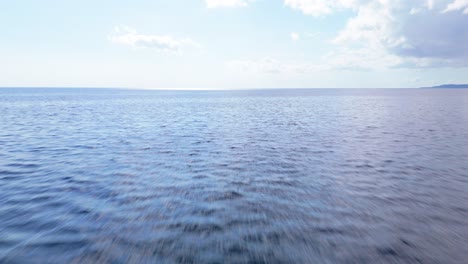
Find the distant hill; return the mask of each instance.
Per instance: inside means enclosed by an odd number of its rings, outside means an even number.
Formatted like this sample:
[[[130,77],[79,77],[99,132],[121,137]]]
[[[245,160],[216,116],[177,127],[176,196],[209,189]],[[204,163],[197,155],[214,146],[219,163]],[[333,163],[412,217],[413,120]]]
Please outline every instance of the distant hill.
[[[429,87],[421,87],[424,88],[440,88],[457,89],[468,89],[468,84],[444,84],[442,85],[435,86]]]

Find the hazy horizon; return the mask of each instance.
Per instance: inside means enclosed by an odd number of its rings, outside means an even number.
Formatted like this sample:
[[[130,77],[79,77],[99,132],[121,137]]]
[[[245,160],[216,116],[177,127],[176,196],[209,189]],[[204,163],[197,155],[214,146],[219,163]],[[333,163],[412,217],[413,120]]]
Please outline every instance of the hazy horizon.
[[[156,91],[237,91],[260,90],[354,90],[364,89],[366,90],[379,89],[386,90],[397,89],[401,90],[408,89],[425,89],[429,88],[434,89],[441,89],[438,87],[433,86],[429,87],[269,87],[237,88],[195,88],[191,87],[181,88],[152,88],[130,87],[95,87],[91,86],[75,87],[63,87],[59,86],[53,87],[37,86],[19,87],[21,86],[13,87],[4,87],[0,86],[0,89],[98,89],[115,90]],[[461,89],[459,88],[442,88],[445,89]]]

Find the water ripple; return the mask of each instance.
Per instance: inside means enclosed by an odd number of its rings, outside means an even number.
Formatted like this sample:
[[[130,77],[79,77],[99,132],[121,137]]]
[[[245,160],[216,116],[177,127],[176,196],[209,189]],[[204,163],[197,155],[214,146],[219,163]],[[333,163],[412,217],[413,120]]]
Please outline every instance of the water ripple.
[[[225,92],[187,92],[92,90],[82,93],[65,90],[26,90],[20,94],[0,89],[0,247],[0,263],[465,263],[468,256],[465,246],[468,242],[468,115],[467,92],[462,90],[451,93],[427,90],[354,91],[350,95],[345,91],[296,90]]]

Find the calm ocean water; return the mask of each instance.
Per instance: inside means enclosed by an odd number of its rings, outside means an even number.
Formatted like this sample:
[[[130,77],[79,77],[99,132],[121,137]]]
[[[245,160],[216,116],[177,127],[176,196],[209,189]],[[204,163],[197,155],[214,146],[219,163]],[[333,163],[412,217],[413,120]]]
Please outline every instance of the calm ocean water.
[[[78,89],[0,89],[0,263],[363,263],[467,263],[468,252],[468,90],[399,89],[391,90],[284,90],[205,92]]]

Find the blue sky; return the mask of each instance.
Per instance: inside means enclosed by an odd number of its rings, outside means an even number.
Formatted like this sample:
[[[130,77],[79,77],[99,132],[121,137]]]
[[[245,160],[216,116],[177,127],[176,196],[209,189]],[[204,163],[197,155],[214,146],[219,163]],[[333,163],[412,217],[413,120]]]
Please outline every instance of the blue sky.
[[[99,0],[62,1],[56,0],[0,1],[0,86],[95,87],[228,89],[233,88],[281,88],[290,87],[303,88],[352,87],[414,87],[434,85],[442,83],[468,83],[468,0],[377,0],[163,0]]]

